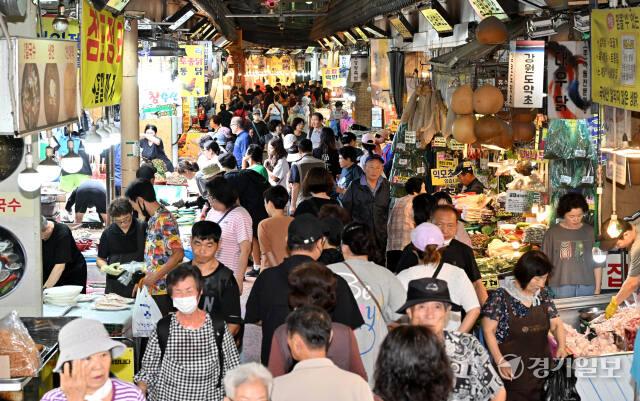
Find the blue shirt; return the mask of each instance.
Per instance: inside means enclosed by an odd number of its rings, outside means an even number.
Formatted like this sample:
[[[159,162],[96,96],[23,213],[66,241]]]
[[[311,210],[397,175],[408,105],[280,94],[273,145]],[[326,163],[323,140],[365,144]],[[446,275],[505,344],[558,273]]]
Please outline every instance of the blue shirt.
[[[251,139],[249,135],[246,131],[242,131],[237,137],[234,147],[233,153],[237,161],[238,168],[241,168],[242,164],[242,160],[246,153],[247,148],[251,143]]]
[[[363,171],[358,164],[354,163],[351,167],[342,169],[337,185],[342,189],[346,190],[352,181],[360,179],[364,175]]]
[[[377,181],[376,185],[374,189],[371,188],[366,179],[366,175],[363,174],[360,179],[360,184],[365,186],[375,195],[381,184],[384,180],[382,176],[379,177]]]

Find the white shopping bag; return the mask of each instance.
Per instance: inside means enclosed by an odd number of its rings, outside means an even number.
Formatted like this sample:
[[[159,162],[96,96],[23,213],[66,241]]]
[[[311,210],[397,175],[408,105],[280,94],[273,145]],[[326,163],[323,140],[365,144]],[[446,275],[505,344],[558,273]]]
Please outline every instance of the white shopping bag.
[[[133,312],[132,323],[133,337],[150,337],[156,327],[157,322],[162,318],[161,312],[156,303],[150,294],[147,286],[137,290]]]

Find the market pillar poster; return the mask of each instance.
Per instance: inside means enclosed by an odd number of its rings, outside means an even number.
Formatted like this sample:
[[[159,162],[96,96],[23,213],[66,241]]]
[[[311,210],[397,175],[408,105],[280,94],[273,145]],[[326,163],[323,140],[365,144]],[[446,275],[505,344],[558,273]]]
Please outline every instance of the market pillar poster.
[[[322,79],[323,87],[328,88],[336,88],[344,86],[343,82],[343,78],[341,78],[340,71],[340,67],[331,67],[327,68],[322,68]]]
[[[116,17],[106,10],[98,11],[85,0],[82,7],[82,55],[81,59],[82,89],[82,105],[85,109],[111,105],[120,103],[122,89],[124,26],[124,16]]]
[[[589,66],[590,58],[589,43],[585,41],[564,41],[562,42],[549,42],[546,47],[548,71],[547,78],[547,92],[548,96],[547,113],[549,119],[582,119],[591,117],[591,93],[590,70]]]
[[[635,111],[640,111],[639,95],[640,91],[640,83],[638,79],[638,64],[637,60],[638,32],[640,32],[640,8],[623,8],[619,9],[611,9],[593,10],[591,15],[592,55],[592,79],[593,83],[592,92],[593,101],[620,108]]]
[[[541,108],[543,104],[544,86],[545,41],[512,41],[509,62],[509,96],[508,103],[511,107],[522,108]]]
[[[179,45],[186,50],[186,57],[179,57],[178,71],[181,82],[181,97],[201,97],[205,95],[204,70],[204,47],[201,45]]]

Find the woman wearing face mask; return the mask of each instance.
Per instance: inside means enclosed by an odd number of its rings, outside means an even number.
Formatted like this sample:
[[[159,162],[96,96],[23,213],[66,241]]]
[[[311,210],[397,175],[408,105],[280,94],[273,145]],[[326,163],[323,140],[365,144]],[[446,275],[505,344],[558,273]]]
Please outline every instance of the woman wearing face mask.
[[[141,391],[133,384],[109,377],[109,373],[112,359],[121,355],[126,349],[125,345],[119,342],[111,340],[103,324],[99,321],[80,318],[67,323],[59,332],[59,348],[60,352],[54,372],[60,372],[60,387],[46,393],[42,400],[49,401],[144,401],[145,399]]]
[[[167,279],[168,291],[178,312],[174,315],[169,315],[158,322],[157,328],[150,338],[142,362],[142,367],[134,379],[141,390],[146,393],[148,401],[171,401],[178,400],[201,401],[222,401],[224,394],[221,378],[231,369],[239,364],[237,349],[227,327],[223,324],[222,351],[217,346],[215,325],[208,313],[197,307],[202,294],[203,280],[198,268],[186,263],[180,265],[168,274]],[[165,327],[168,318],[168,333],[161,331],[161,327]],[[219,363],[222,356],[223,363]]]

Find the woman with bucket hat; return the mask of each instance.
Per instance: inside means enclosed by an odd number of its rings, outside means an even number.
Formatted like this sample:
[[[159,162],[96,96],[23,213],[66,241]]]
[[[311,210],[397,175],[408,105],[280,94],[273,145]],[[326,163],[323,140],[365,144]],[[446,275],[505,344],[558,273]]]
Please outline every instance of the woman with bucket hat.
[[[107,331],[101,322],[94,320],[80,318],[67,323],[60,331],[58,340],[60,352],[54,371],[60,373],[60,387],[46,393],[41,401],[145,401],[142,392],[133,384],[109,377],[109,372],[112,359],[121,355],[126,349],[125,345],[109,338]]]

